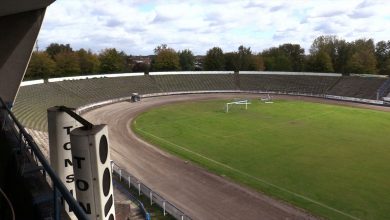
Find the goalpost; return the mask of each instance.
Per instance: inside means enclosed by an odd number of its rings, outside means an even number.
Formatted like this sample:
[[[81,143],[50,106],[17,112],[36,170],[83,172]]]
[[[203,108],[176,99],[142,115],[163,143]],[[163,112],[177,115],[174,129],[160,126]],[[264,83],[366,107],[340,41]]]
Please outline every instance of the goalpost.
[[[245,110],[247,110],[248,106],[248,104],[252,104],[247,100],[239,100],[241,101],[237,101],[226,103],[226,107],[225,108],[227,114],[229,111],[229,106],[232,105],[245,105]]]

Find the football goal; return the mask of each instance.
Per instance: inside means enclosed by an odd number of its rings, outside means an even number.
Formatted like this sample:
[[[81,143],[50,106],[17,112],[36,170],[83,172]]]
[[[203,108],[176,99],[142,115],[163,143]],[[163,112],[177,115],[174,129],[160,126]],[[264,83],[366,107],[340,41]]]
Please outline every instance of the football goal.
[[[245,104],[245,110],[249,109],[248,108],[248,104],[252,104],[247,100],[237,100],[239,101],[235,101],[226,103],[225,110],[225,111],[227,114],[233,105],[237,105],[244,106]]]

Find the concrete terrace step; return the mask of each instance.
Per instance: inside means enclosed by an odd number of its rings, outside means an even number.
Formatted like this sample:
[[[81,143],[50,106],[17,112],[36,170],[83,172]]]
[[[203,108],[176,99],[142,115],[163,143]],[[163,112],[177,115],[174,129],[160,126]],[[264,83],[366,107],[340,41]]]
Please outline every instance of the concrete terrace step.
[[[140,209],[136,203],[132,201],[131,196],[127,190],[119,183],[113,179],[114,191],[115,204],[117,219],[130,219],[132,220],[145,219]]]

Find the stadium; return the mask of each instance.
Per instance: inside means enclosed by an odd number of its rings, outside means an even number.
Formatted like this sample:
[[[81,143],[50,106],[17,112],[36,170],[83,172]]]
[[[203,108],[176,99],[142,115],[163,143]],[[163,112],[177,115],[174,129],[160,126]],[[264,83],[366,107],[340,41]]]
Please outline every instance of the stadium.
[[[358,154],[354,149],[363,150],[363,155],[370,154],[369,146],[360,142],[371,142],[380,149],[386,147],[386,125],[388,121],[388,114],[379,111],[388,111],[381,96],[378,100],[378,94],[388,94],[388,79],[381,77],[354,76],[344,77],[339,74],[247,72],[236,74],[228,72],[179,72],[171,73],[164,73],[112,75],[49,79],[46,83],[42,81],[24,82],[31,85],[22,85],[15,103],[14,112],[18,119],[28,128],[39,143],[48,150],[46,109],[59,104],[77,108],[91,121],[112,125],[112,133],[119,133],[118,137],[112,138],[113,146],[112,158],[118,166],[140,179],[149,187],[164,196],[190,218],[206,219],[216,216],[216,212],[206,212],[203,208],[195,209],[195,202],[203,203],[207,201],[217,210],[222,208],[212,198],[200,196],[196,199],[181,191],[186,191],[190,194],[199,193],[203,190],[215,190],[213,186],[198,188],[190,187],[199,177],[184,179],[187,172],[212,172],[218,180],[222,177],[255,189],[269,193],[278,200],[283,200],[303,208],[314,214],[331,219],[366,218],[385,218],[387,210],[380,212],[366,203],[358,204],[360,196],[355,190],[355,197],[337,191],[338,185],[328,186],[318,192],[306,185],[317,178],[321,181],[327,181],[328,175],[334,175],[335,181],[351,189],[362,187],[370,190],[363,174],[353,177],[367,185],[361,185],[350,180],[344,182],[338,178],[349,176],[348,171],[330,174],[333,169],[349,166],[353,169],[376,164],[362,165],[364,158],[359,158],[357,162],[343,162],[344,158]],[[318,145],[317,151],[308,155],[313,161],[294,161],[298,163],[307,163],[289,179],[283,171],[275,180],[268,182],[268,174],[257,176],[255,166],[268,166],[274,163],[274,173],[280,172],[280,166],[287,166],[286,161],[293,162],[290,157],[304,157],[308,152],[304,151],[299,154],[288,155],[282,160],[268,160],[260,155],[266,153],[261,150],[257,156],[253,155],[257,151],[241,143],[253,138],[249,145],[255,144],[270,151],[268,157],[273,158],[283,152],[274,152],[264,146],[279,147],[283,145],[305,145],[314,147]],[[193,162],[201,171],[189,171],[185,168],[172,169],[160,156],[148,152],[126,149],[130,146],[139,145],[144,148],[150,148],[149,144],[143,142],[140,137],[179,157],[175,163],[185,166],[189,166],[180,159]],[[220,217],[235,216],[232,218],[264,216],[263,210],[251,206],[259,202],[245,198],[239,203],[246,209],[251,208],[244,212],[224,210]],[[139,124],[147,115],[135,116],[144,111],[153,113],[152,107],[158,110],[160,105],[170,107],[179,109],[155,115],[164,119]],[[204,127],[204,131],[194,130],[193,126],[206,126],[196,121],[204,121],[211,112],[218,117],[224,116],[225,122],[220,121],[216,127]],[[224,111],[226,103],[237,98],[246,99],[251,101],[247,111],[239,106],[232,106],[229,114]],[[312,129],[320,129],[312,134],[318,136],[309,140],[281,143],[275,139],[300,137]],[[183,140],[188,138],[195,143],[200,143],[215,147],[219,146],[219,151],[202,153],[205,149],[197,149],[197,144],[192,147],[190,142]],[[302,172],[312,166],[328,166],[319,177]],[[260,127],[263,133],[270,133],[259,139],[255,139],[256,132],[242,136],[233,134]],[[264,128],[258,124],[250,125],[246,114],[256,108],[262,108],[260,112],[249,115],[249,121],[257,120],[263,124],[268,120],[269,126]],[[194,110],[205,104],[212,105],[211,109],[200,109],[199,118],[192,119]],[[215,140],[210,143],[199,141],[208,133],[207,139],[214,139],[219,137],[224,132],[225,141]],[[243,166],[242,162],[231,165],[233,159],[240,160],[264,160],[260,163],[252,162]],[[351,132],[357,132],[361,135],[376,136],[377,142],[370,138],[359,138],[359,135],[347,136]],[[175,175],[181,181],[176,185],[163,178]],[[331,201],[349,197],[340,207],[335,207]],[[324,198],[320,192],[337,193],[338,197]],[[138,93],[142,99],[138,102],[131,102],[132,93]],[[365,120],[365,114],[378,114],[379,119]],[[232,127],[230,131],[222,131],[219,123],[230,122],[222,127]],[[337,124],[354,127],[343,132],[343,126],[338,131]],[[271,96],[273,103],[266,104],[260,100]],[[183,108],[176,102],[190,104],[189,109]],[[291,189],[291,185],[303,184],[304,188]],[[222,191],[225,197],[234,197],[231,192]],[[326,120],[337,120],[336,124],[326,124]],[[326,154],[322,148],[336,148]],[[342,149],[352,154],[343,153],[343,157],[337,154]],[[356,128],[365,126],[370,129],[362,131]],[[134,130],[127,134],[132,121]],[[382,125],[383,133],[374,131]],[[175,126],[183,126],[171,131],[166,130]],[[276,118],[262,120],[263,115]],[[230,147],[238,148],[233,152],[227,152]],[[225,152],[228,154],[221,158],[216,156]],[[281,110],[280,116],[270,114]],[[171,187],[182,193],[170,192]],[[276,128],[282,129],[281,133],[274,133]],[[293,134],[289,129],[301,129]],[[144,162],[136,158],[143,154]],[[328,161],[333,161],[336,167],[330,166]],[[326,126],[330,126],[335,130],[327,131]],[[375,171],[362,169],[368,174]],[[282,181],[291,182],[285,185],[280,185]],[[376,120],[380,120],[379,124],[370,124]],[[315,123],[325,125],[316,128]],[[177,145],[186,146],[183,151]],[[308,183],[304,182],[301,178],[308,178]],[[301,127],[304,122],[311,126]],[[182,133],[179,137],[171,133]],[[334,141],[327,140],[322,136],[326,136]],[[154,149],[159,154],[167,154]],[[184,125],[177,122],[183,119]],[[354,125],[355,120],[362,123]],[[246,140],[236,141],[238,137]],[[167,185],[158,186],[165,181]],[[343,142],[343,138],[352,138]],[[380,158],[379,154],[371,157]],[[185,198],[177,200],[180,195]],[[253,174],[247,171],[254,169]],[[240,154],[247,155],[243,159]],[[191,188],[198,191],[191,192]],[[328,203],[322,200],[329,199]],[[188,122],[191,126],[186,128]]]
[[[0,217],[9,218],[16,213],[17,219],[69,219],[62,205],[66,203],[79,219],[115,219],[109,215],[115,205],[116,219],[387,219],[390,211],[389,165],[390,153],[388,148],[390,116],[390,80],[388,76],[354,74],[347,76],[335,73],[244,71],[217,71],[125,73],[54,78],[43,80],[22,81],[26,65],[40,27],[33,24],[42,20],[47,1],[35,7],[19,8],[11,3],[8,10],[0,10],[2,16],[14,22],[25,19],[25,11],[37,10],[29,16],[37,19],[26,28],[33,32],[20,37],[26,44],[16,44],[0,53],[2,67],[0,84],[1,108],[1,185],[2,192]],[[101,218],[86,216],[88,208],[73,198],[50,163],[49,128],[48,109],[55,106],[64,106],[81,116],[74,116],[84,127],[79,132],[87,127],[83,118],[96,125],[106,124],[108,131],[111,176],[109,185],[115,196],[104,205],[105,216]],[[6,68],[18,62],[20,68]]]

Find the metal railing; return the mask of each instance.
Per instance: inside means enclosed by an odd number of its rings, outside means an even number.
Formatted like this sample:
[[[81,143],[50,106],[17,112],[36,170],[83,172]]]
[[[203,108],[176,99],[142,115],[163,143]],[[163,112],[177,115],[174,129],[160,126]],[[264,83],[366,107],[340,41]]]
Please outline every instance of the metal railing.
[[[128,188],[130,189],[134,187],[138,193],[138,196],[142,194],[148,197],[151,205],[155,203],[159,205],[162,208],[164,216],[168,213],[175,218],[181,220],[191,220],[191,218],[178,208],[156,192],[151,189],[140,181],[140,180],[124,170],[112,161],[112,172],[119,177],[120,182],[125,182]]]
[[[54,215],[54,219],[58,220],[62,217],[60,217],[61,208],[60,203],[61,202],[59,196],[62,196],[67,203],[78,219],[83,220],[87,220],[88,218],[86,214],[63,183],[56,174],[33,139],[30,134],[27,133],[25,129],[16,118],[10,109],[6,105],[0,97],[0,108],[5,110],[7,113],[4,120],[8,120],[10,124],[15,130],[20,142],[20,150],[27,150],[31,154],[35,161],[36,165],[43,167],[43,173],[45,177],[47,173],[52,183],[53,195]]]

